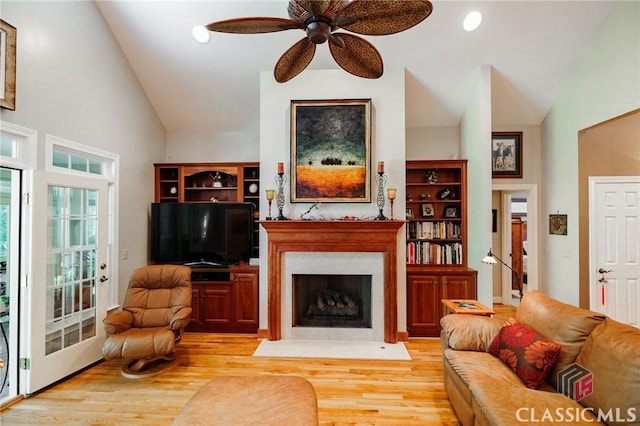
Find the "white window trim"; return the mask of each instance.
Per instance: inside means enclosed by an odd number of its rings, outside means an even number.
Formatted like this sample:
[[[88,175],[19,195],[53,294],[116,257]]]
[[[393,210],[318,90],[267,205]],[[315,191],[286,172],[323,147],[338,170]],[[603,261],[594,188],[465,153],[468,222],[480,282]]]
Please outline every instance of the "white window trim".
[[[38,131],[4,121],[0,121],[0,130],[4,133],[9,133],[25,139],[24,142],[18,145],[18,152],[16,157],[0,156],[3,166],[24,170],[31,169],[36,169],[37,161],[37,145]]]
[[[45,170],[52,172],[71,174],[79,176],[91,176],[105,179],[111,183],[115,183],[118,175],[119,157],[120,155],[82,144],[55,136],[47,134],[45,142]],[[53,165],[53,153],[56,146],[62,147],[64,151],[71,152],[75,152],[85,157],[94,159],[103,163],[110,163],[110,167],[105,168],[105,173],[100,175],[61,167],[57,167]]]
[[[107,303],[107,310],[119,305],[117,279],[118,275],[119,231],[119,155],[111,152],[48,134],[45,139],[45,156],[44,167],[46,171],[77,176],[81,178],[103,179],[109,183],[109,201],[110,239],[111,243],[108,255],[110,284]],[[53,153],[55,147],[61,147],[65,151],[78,154],[105,163],[109,163],[110,166],[105,168],[105,174],[97,174],[60,167],[53,166]]]

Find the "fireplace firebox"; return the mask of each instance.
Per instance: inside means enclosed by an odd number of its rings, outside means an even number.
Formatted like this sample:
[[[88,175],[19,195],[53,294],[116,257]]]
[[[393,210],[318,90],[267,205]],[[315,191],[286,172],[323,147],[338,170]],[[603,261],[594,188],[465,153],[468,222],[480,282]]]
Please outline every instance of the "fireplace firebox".
[[[293,298],[292,323],[293,327],[326,327],[349,328],[371,328],[371,287],[372,275],[339,275],[293,274]]]

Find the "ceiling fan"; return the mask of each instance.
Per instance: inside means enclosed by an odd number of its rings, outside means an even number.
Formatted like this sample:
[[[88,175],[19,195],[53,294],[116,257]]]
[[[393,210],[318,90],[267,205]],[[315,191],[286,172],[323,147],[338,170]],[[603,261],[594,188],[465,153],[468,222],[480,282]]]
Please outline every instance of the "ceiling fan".
[[[432,4],[426,0],[290,0],[287,8],[289,19],[273,17],[250,17],[230,19],[211,23],[205,26],[209,31],[248,34],[267,33],[295,29],[305,30],[307,35],[288,49],[279,59],[275,65],[274,74],[276,81],[283,83],[293,78],[303,71],[313,59],[317,45],[328,41],[331,54],[340,67],[350,73],[359,77],[374,79],[383,75],[383,64],[381,56],[375,47],[363,38],[344,32],[335,32],[341,29],[363,35],[386,35],[401,32],[416,25],[428,17],[432,11]]]

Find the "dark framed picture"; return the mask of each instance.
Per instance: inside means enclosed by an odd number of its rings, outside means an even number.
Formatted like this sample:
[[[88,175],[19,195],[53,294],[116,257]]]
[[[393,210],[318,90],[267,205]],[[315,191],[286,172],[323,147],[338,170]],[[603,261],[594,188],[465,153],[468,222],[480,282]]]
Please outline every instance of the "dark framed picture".
[[[371,99],[356,99],[354,100],[291,100],[291,202],[370,202],[371,183]]]
[[[567,235],[567,214],[549,214],[549,233],[552,235]]]
[[[492,231],[493,233],[497,233],[497,224],[498,222],[497,217],[497,213],[498,213],[497,209],[492,209]]]
[[[0,71],[0,88],[1,92],[0,99],[0,107],[15,111],[16,69],[16,42],[17,32],[16,28],[4,21],[0,19],[0,64],[5,68]]]
[[[435,214],[434,207],[432,203],[424,203],[421,205],[422,211],[422,216],[425,217],[433,217]]]
[[[445,215],[443,215],[447,218],[457,218],[458,216],[458,208],[456,207],[447,207],[445,210]]]
[[[492,132],[492,178],[522,178],[522,132]]]
[[[406,208],[406,218],[409,219],[413,219],[414,217],[413,209],[411,208]]]

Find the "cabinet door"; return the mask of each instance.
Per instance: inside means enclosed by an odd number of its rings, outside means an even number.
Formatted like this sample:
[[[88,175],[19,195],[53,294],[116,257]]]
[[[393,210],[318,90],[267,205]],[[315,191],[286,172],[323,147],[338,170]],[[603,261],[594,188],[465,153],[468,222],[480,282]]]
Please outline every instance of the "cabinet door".
[[[196,324],[201,324],[200,309],[200,289],[192,286],[192,311],[190,320],[190,324],[192,327]]]
[[[409,275],[407,279],[408,292],[407,297],[407,315],[408,321],[407,328],[410,336],[438,336],[440,328],[439,321],[440,321],[442,309],[441,304],[441,292],[440,277],[437,275]]]
[[[216,326],[229,326],[232,322],[232,300],[231,283],[215,283],[206,288],[201,289],[201,303],[200,307],[202,320],[211,331],[215,331]]]
[[[442,277],[443,282],[442,291],[442,299],[477,299],[476,284],[476,276],[475,275],[447,275]]]
[[[234,273],[232,279],[234,290],[235,301],[234,306],[234,319],[237,325],[241,327],[248,327],[257,331],[258,321],[258,278],[257,274],[251,273]]]

